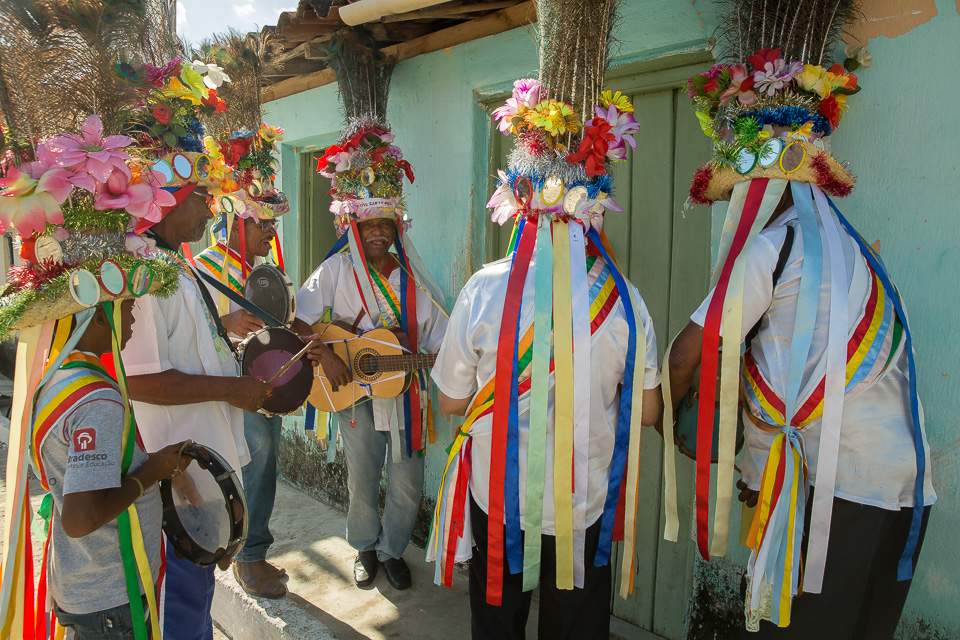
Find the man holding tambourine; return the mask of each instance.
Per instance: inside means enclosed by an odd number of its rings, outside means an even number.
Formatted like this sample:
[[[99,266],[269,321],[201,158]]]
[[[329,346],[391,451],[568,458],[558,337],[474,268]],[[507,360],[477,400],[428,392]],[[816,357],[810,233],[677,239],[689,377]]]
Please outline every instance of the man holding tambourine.
[[[277,234],[277,218],[290,210],[283,193],[274,189],[268,176],[262,176],[258,170],[245,171],[233,166],[241,191],[216,196],[211,206],[222,216],[213,230],[224,230],[225,237],[196,256],[196,267],[219,281],[241,298],[255,260],[265,258],[271,253]],[[282,578],[286,571],[268,563],[265,558],[273,539],[268,526],[273,509],[276,490],[277,462],[283,416],[244,411],[244,434],[251,461],[243,467],[243,482],[248,508],[248,531],[246,543],[235,559],[233,570],[239,583],[247,593],[258,597],[281,598],[288,592]],[[246,165],[258,166],[261,160],[273,166],[272,141],[280,139],[276,130],[265,126],[255,134],[239,134],[220,146],[231,154],[227,162],[247,159]],[[241,340],[264,328],[264,322],[222,294],[220,300],[221,321],[233,340]],[[292,284],[288,284],[289,296],[293,295]],[[285,317],[277,319],[284,324],[289,320]]]

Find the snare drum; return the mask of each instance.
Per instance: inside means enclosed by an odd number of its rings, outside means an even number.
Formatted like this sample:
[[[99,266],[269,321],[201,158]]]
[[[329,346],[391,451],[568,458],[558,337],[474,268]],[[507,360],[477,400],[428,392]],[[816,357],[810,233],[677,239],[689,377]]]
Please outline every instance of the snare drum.
[[[674,427],[674,437],[676,445],[681,453],[690,458],[696,459],[698,453],[697,432],[699,405],[699,392],[693,387],[683,398],[677,411]],[[719,421],[719,400],[716,400],[714,413],[711,458],[711,463],[716,463],[718,459]],[[744,425],[740,408],[738,406],[737,419],[736,451],[738,454],[744,444]]]
[[[243,548],[247,537],[247,506],[242,488],[235,471],[216,451],[200,444],[191,444],[184,449],[182,455],[192,458],[197,464],[191,464],[179,475],[172,479],[161,480],[160,489],[163,508],[163,531],[179,555],[202,567],[215,565],[225,557],[232,558]]]
[[[273,388],[271,396],[266,399],[260,411],[272,415],[285,415],[296,411],[306,400],[310,393],[313,382],[313,370],[308,359],[304,356],[276,379],[270,380],[291,358],[303,349],[304,343],[294,332],[282,327],[265,327],[251,334],[237,346],[237,356],[240,362],[242,375],[249,375],[270,383]]]
[[[244,297],[281,323],[287,326],[294,321],[296,310],[296,301],[295,290],[291,281],[284,272],[272,265],[263,264],[253,268],[248,275],[244,288]]]

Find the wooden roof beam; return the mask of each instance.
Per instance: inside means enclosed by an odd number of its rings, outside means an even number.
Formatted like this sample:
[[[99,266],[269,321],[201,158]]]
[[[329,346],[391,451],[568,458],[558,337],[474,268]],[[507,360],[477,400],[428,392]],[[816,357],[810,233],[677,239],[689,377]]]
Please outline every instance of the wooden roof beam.
[[[381,17],[381,22],[388,23],[424,19],[461,19],[468,18],[469,13],[498,10],[510,7],[517,4],[516,0],[505,0],[498,2],[487,2],[475,4],[455,5],[448,6],[444,5],[431,9],[423,9],[402,14]]]

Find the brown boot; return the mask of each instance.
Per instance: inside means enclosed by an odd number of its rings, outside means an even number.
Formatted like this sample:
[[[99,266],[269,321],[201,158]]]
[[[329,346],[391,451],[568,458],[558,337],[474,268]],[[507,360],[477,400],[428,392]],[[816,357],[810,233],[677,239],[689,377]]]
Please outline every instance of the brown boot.
[[[279,567],[268,562],[264,561],[266,565],[267,571],[276,578],[281,579],[287,575],[286,569],[282,567]]]
[[[233,573],[241,586],[249,595],[273,599],[282,598],[287,592],[286,586],[275,574],[276,569],[272,567],[264,560],[249,562],[233,562]]]

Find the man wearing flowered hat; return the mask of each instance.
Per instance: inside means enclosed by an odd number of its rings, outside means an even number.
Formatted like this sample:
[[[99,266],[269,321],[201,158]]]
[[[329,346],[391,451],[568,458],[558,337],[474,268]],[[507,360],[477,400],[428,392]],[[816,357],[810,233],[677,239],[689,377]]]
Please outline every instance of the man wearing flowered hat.
[[[321,173],[333,179],[335,199],[331,207],[340,239],[334,251],[304,283],[297,294],[297,321],[293,327],[299,334],[310,334],[309,325],[319,322],[328,310],[332,320],[360,332],[385,327],[403,331],[409,339],[406,348],[414,353],[437,353],[447,322],[438,287],[419,259],[406,231],[411,221],[403,214],[402,180],[413,175],[388,127],[365,118],[355,121],[321,161]],[[388,581],[395,589],[407,589],[412,579],[402,555],[412,535],[419,508],[423,481],[423,450],[427,433],[427,393],[415,372],[412,388],[395,399],[366,398],[337,414],[348,470],[349,506],[347,520],[347,541],[359,552],[354,564],[354,580],[360,588],[372,585],[382,562]],[[322,345],[311,354],[335,388],[351,381],[349,369],[329,347]],[[378,512],[380,483],[386,458],[386,501],[382,519]]]
[[[790,38],[780,36],[786,17],[780,16],[748,42],[739,42],[736,28],[724,32],[731,55],[756,52],[740,64],[720,64],[689,81],[690,93],[707,134],[715,139],[716,158],[696,173],[690,194],[696,203],[730,200],[711,292],[676,339],[669,360],[671,410],[676,410],[700,366],[698,451],[711,452],[716,396],[719,408],[719,461],[716,515],[712,544],[709,548],[710,455],[697,457],[697,541],[703,557],[726,553],[736,440],[737,396],[741,398],[745,442],[737,487],[746,509],[756,507],[745,541],[752,551],[746,574],[746,638],[892,639],[905,601],[934,495],[928,450],[916,385],[911,338],[903,304],[881,260],[828,198],[846,196],[853,188],[853,176],[830,154],[830,136],[845,111],[847,97],[859,90],[854,58],[825,69],[819,59],[831,52],[850,13],[843,10],[832,24],[797,24]],[[667,517],[667,529],[676,540],[676,513]],[[744,17],[732,12],[721,19],[733,23]],[[667,414],[664,427],[669,440],[672,426]],[[806,53],[813,65],[795,59]],[[668,499],[675,482],[667,477]],[[787,40],[788,49],[773,48]]]
[[[236,153],[224,153],[226,162],[234,168],[234,178],[241,189],[231,193],[218,195],[213,208],[222,215],[218,224],[230,225],[229,232],[215,244],[196,256],[196,267],[222,282],[242,298],[247,277],[255,262],[270,255],[277,233],[278,218],[289,210],[286,197],[272,186],[272,143],[282,132],[265,125],[253,134],[236,136],[220,146],[221,150],[237,149]],[[250,457],[242,472],[248,512],[248,532],[245,546],[234,559],[233,570],[240,585],[252,595],[270,598],[280,598],[288,592],[282,579],[286,571],[265,561],[273,538],[269,526],[276,492],[278,456],[283,416],[244,411],[244,434]],[[220,319],[231,336],[241,340],[265,325],[258,319],[229,299],[227,313]],[[240,145],[230,146],[237,139],[244,141]],[[264,175],[260,165],[271,175]]]
[[[139,129],[143,154],[153,157],[153,169],[165,176],[166,188],[172,192],[176,204],[162,208],[160,215],[137,226],[144,239],[157,245],[168,262],[179,268],[180,291],[165,300],[147,299],[135,309],[134,336],[122,354],[130,376],[130,389],[138,416],[150,427],[143,434],[146,449],[151,451],[188,437],[220,454],[234,470],[239,470],[249,459],[243,431],[243,410],[256,411],[271,391],[270,385],[248,376],[242,376],[209,291],[199,282],[191,264],[178,252],[182,244],[201,240],[212,213],[207,203],[209,190],[219,190],[230,181],[231,169],[215,156],[199,153],[205,145],[189,132],[203,132],[197,118],[209,93],[205,79],[193,65],[183,63],[155,71],[154,82],[146,93],[146,105],[176,103],[172,112],[185,121],[171,121]],[[177,556],[168,543],[164,601],[164,635],[169,638],[205,640],[212,637],[211,607],[215,581],[212,567],[201,567]],[[176,134],[189,133],[182,139]]]

